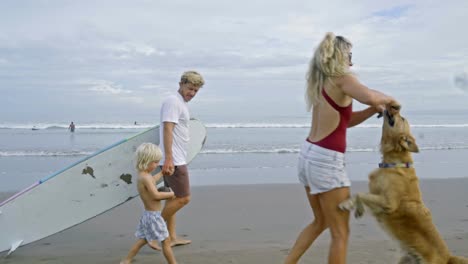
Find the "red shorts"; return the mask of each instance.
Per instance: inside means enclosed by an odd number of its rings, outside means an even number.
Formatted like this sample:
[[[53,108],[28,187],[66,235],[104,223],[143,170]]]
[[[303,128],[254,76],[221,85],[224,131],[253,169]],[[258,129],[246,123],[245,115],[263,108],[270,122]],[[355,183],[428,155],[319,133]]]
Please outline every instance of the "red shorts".
[[[164,185],[171,188],[173,191],[176,197],[179,198],[190,196],[190,190],[189,177],[187,165],[181,165],[179,166],[175,166],[175,169],[173,174],[169,176],[164,176]]]

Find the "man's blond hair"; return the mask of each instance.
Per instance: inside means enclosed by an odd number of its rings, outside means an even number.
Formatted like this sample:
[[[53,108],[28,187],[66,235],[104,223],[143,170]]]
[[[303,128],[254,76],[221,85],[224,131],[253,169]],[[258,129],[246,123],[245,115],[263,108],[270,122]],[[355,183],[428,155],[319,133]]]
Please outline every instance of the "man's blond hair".
[[[198,72],[194,71],[187,71],[183,73],[180,80],[180,83],[183,84],[189,83],[199,87],[203,86],[205,82],[202,76]]]

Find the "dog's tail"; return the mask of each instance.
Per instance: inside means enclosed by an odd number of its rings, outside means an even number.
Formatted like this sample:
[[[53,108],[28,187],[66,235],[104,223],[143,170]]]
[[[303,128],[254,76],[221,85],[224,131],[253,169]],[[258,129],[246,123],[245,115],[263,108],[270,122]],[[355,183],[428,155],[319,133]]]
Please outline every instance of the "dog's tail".
[[[451,256],[449,259],[447,264],[468,264],[468,258],[461,257],[457,256]]]

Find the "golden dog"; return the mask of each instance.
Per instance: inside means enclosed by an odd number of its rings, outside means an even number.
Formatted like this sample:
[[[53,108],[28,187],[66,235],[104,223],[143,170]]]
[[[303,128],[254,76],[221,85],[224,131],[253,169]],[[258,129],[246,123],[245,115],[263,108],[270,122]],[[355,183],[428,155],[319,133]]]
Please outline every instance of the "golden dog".
[[[393,106],[384,112],[384,121],[381,142],[382,163],[379,164],[379,169],[374,170],[369,176],[369,193],[359,193],[338,205],[343,210],[350,210],[355,209],[355,217],[361,217],[364,212],[364,205],[368,207],[377,220],[388,233],[399,242],[404,254],[398,264],[410,263],[431,264],[468,264],[468,259],[451,255],[446,245],[432,221],[431,213],[423,202],[414,166],[411,152],[420,152],[414,138],[411,134],[408,121],[399,114],[400,106]]]

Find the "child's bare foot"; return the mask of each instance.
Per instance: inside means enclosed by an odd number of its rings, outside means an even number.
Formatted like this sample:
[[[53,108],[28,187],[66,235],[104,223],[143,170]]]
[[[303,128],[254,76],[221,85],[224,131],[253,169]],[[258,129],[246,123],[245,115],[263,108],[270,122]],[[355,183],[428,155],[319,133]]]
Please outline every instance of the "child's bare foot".
[[[179,246],[184,245],[190,244],[191,242],[191,240],[187,240],[179,238],[175,238],[177,239],[171,239],[171,247]]]
[[[131,260],[125,259],[121,261],[120,264],[130,264],[131,262]]]
[[[149,247],[150,247],[155,250],[160,251],[163,249],[158,245],[159,244],[155,241],[149,241],[148,243]]]

